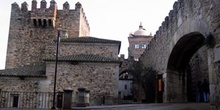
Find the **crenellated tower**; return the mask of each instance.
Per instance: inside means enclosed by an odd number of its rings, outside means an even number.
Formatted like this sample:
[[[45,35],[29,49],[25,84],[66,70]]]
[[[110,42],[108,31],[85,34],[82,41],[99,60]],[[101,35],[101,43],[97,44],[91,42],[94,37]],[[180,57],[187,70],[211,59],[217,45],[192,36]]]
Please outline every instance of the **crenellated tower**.
[[[30,17],[32,25],[33,26],[37,27],[41,27],[45,28],[47,27],[51,27],[55,28],[56,24],[57,12],[57,5],[55,1],[53,0],[50,2],[50,6],[49,8],[45,7],[47,6],[47,2],[44,0],[41,1],[40,7],[38,10],[37,6],[37,2],[38,1],[34,0],[32,2],[32,7],[30,13]]]
[[[43,61],[44,58],[55,55],[55,44],[54,40],[56,39],[57,35],[57,29],[59,28],[67,30],[69,37],[75,37],[88,36],[90,32],[90,28],[81,4],[79,2],[75,4],[75,9],[70,9],[70,6],[68,2],[63,3],[63,9],[58,10],[57,4],[55,0],[51,0],[48,8],[47,5],[47,1],[43,0],[40,2],[40,6],[38,9],[37,4],[38,4],[37,0],[32,0],[31,10],[28,10],[28,4],[25,2],[21,3],[21,8],[17,3],[13,3],[11,7],[10,30],[9,28],[8,44],[6,60],[6,68],[13,68],[22,66],[27,65],[32,65]]]

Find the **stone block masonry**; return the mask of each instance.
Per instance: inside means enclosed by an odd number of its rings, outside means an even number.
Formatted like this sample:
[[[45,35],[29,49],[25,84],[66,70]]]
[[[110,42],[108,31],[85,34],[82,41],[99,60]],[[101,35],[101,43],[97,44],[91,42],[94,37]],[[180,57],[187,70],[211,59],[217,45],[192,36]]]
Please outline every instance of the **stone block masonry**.
[[[65,2],[63,5],[63,10],[58,10],[56,2],[51,0],[49,8],[46,7],[47,2],[43,0],[41,2],[40,8],[37,8],[37,1],[33,0],[31,11],[28,10],[26,1],[24,2],[20,8],[17,3],[13,3],[12,6],[9,35],[6,65],[6,70],[0,70],[0,90],[10,93],[9,91],[15,92],[18,91],[19,98],[23,92],[41,93],[45,92],[49,95],[44,98],[49,100],[42,100],[51,104],[52,100],[51,95],[54,91],[55,67],[55,62],[56,40],[58,33],[58,29],[65,29],[68,33],[68,38],[62,36],[58,36],[62,39],[59,42],[59,54],[57,70],[57,75],[56,92],[61,92],[67,89],[71,89],[74,91],[72,95],[72,102],[67,103],[76,104],[77,89],[83,87],[90,91],[90,105],[102,105],[102,96],[106,96],[106,104],[114,104],[118,96],[119,65],[120,66],[121,61],[118,60],[118,56],[120,49],[121,41],[103,39],[89,36],[90,28],[81,4],[79,2],[75,4],[75,9],[69,9],[69,3]],[[23,99],[16,102],[22,105],[28,105],[27,103],[23,103]],[[39,106],[40,102],[32,102]],[[10,101],[5,101],[5,103],[10,103]],[[47,104],[47,108],[52,106]],[[14,101],[15,103],[17,97],[15,97]],[[41,107],[36,106],[36,108],[40,108]],[[17,106],[22,108],[20,105]]]
[[[43,61],[43,58],[48,57],[48,53],[55,54],[54,51],[50,52],[46,52],[46,47],[49,46],[55,47],[54,41],[57,36],[57,29],[59,28],[67,30],[69,37],[73,37],[88,36],[90,32],[90,28],[84,12],[82,6],[79,2],[75,4],[75,9],[69,9],[69,5],[68,2],[64,3],[63,10],[58,10],[56,2],[52,0],[48,9],[46,6],[46,1],[41,2],[41,7],[39,8],[36,7],[38,1],[32,0],[32,9],[29,11],[27,7],[28,4],[26,2],[22,3],[21,9],[17,3],[12,4],[11,12],[10,25],[8,41],[8,46],[6,60],[6,69],[11,68],[20,67],[26,65],[31,65]]]
[[[154,36],[149,45],[149,48],[145,50],[144,54],[141,56],[140,60],[144,62],[145,67],[152,67],[157,70],[159,74],[166,74],[164,78],[165,84],[168,87],[173,87],[173,92],[169,88],[165,88],[164,97],[164,102],[168,102],[168,95],[174,92],[183,96],[184,96],[185,91],[184,89],[187,83],[184,80],[184,75],[190,72],[187,68],[191,62],[190,69],[195,70],[200,74],[203,78],[209,76],[210,88],[210,95],[211,105],[218,107],[215,109],[219,109],[218,105],[219,103],[218,99],[220,92],[219,84],[220,78],[218,77],[219,71],[219,61],[216,61],[215,56],[219,55],[215,50],[219,48],[220,40],[220,32],[219,28],[220,20],[219,12],[220,8],[220,4],[219,0],[206,1],[196,0],[179,0],[173,4],[173,10],[169,11],[169,16],[165,17],[165,19]],[[211,40],[206,37],[212,35],[215,43],[214,47],[205,46],[206,41]],[[180,76],[171,78],[172,74],[170,71],[173,71]],[[183,81],[178,85],[174,84],[179,80]],[[181,97],[174,99],[178,102],[181,101]],[[199,59],[199,64],[197,63],[196,58]],[[179,90],[179,86],[182,86],[182,90]],[[176,82],[170,83],[170,82],[176,80]]]
[[[91,105],[101,105],[101,101],[104,94],[107,97],[106,100],[111,99],[117,99],[118,93],[117,89],[118,85],[119,68],[119,64],[115,64],[89,63],[80,63],[76,65],[72,65],[71,63],[65,63],[60,62],[58,65],[57,89],[59,91],[63,91],[64,89],[71,88],[76,92],[78,88],[82,88],[83,87],[89,90],[90,90],[90,99]],[[53,89],[54,65],[56,64],[48,62],[47,65],[47,74],[48,78],[51,82],[50,87],[49,86],[51,92]],[[74,94],[72,99],[76,99],[76,94]],[[107,104],[112,104],[116,103],[111,100],[112,101]],[[76,103],[76,100],[74,100],[74,103]]]

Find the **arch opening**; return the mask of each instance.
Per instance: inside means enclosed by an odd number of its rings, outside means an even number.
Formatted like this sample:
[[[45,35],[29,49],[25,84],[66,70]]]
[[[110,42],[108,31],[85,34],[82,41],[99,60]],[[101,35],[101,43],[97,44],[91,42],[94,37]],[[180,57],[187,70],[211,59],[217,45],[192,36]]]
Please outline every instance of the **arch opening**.
[[[123,70],[119,75],[119,82],[118,87],[119,93],[119,97],[124,100],[133,100],[134,96],[133,98],[133,78],[132,74],[129,73],[127,69],[125,70]]]
[[[196,96],[196,85],[197,81],[201,80],[201,82],[204,78],[208,79],[208,73],[207,56],[206,49],[204,46],[205,38],[201,33],[197,32],[193,32],[185,35],[178,40],[176,44],[173,48],[171,54],[170,54],[167,66],[167,81],[166,100],[169,102],[173,101],[174,102],[195,102]],[[202,68],[205,64],[207,71],[202,70]],[[201,74],[206,74],[202,76]],[[202,62],[200,61],[205,61],[206,62]],[[203,54],[206,53],[206,55]],[[202,100],[202,95],[201,98]]]
[[[169,58],[168,65],[167,69],[176,71],[181,72],[185,71],[188,64],[193,55],[197,52],[197,50],[203,46],[205,41],[205,37],[201,34],[197,32],[193,33],[191,33],[184,36],[180,39],[179,40],[174,47],[171,53]]]

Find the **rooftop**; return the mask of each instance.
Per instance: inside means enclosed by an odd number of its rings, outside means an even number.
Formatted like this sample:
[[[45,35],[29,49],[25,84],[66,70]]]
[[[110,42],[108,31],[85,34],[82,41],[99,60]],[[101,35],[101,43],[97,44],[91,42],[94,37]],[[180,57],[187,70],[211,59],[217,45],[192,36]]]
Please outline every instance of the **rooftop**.
[[[140,23],[139,28],[137,31],[135,31],[133,35],[136,36],[148,36],[146,30],[143,28],[142,23]]]
[[[81,55],[76,55],[66,56],[60,57],[59,56],[58,61],[63,62],[75,62],[73,61],[78,62],[95,62],[110,63],[121,63],[121,61],[117,59],[112,58],[104,57],[97,55],[79,54]],[[55,61],[55,57],[51,58],[43,59],[46,61]]]
[[[83,43],[108,43],[121,44],[121,41],[113,40],[104,39],[88,36],[83,36],[81,37],[75,37],[69,38],[61,39],[61,42],[73,42],[80,43],[78,42]]]
[[[19,77],[23,76],[28,77],[45,77],[45,72],[46,68],[45,64],[39,64],[35,65],[29,65],[21,67],[16,68],[12,68],[3,70],[0,70],[0,76],[12,76]]]

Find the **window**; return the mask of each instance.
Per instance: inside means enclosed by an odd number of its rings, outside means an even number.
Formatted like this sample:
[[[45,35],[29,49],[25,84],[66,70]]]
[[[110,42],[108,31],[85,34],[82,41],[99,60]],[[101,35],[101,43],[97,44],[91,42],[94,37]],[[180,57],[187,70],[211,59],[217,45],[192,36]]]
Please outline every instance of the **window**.
[[[139,48],[139,44],[135,44],[135,48]]]
[[[139,61],[139,59],[138,58],[134,58],[135,61]]]
[[[125,90],[127,90],[127,85],[123,86],[125,87]]]
[[[42,26],[42,23],[41,19],[38,19],[39,26]]]
[[[34,26],[37,26],[37,20],[35,19],[33,19],[33,22]]]
[[[147,48],[147,46],[148,45],[144,44],[143,43],[142,48]]]
[[[43,27],[46,27],[47,25],[47,20],[45,19],[43,19]]]
[[[48,24],[48,26],[52,26],[52,21],[53,20],[49,19]]]

